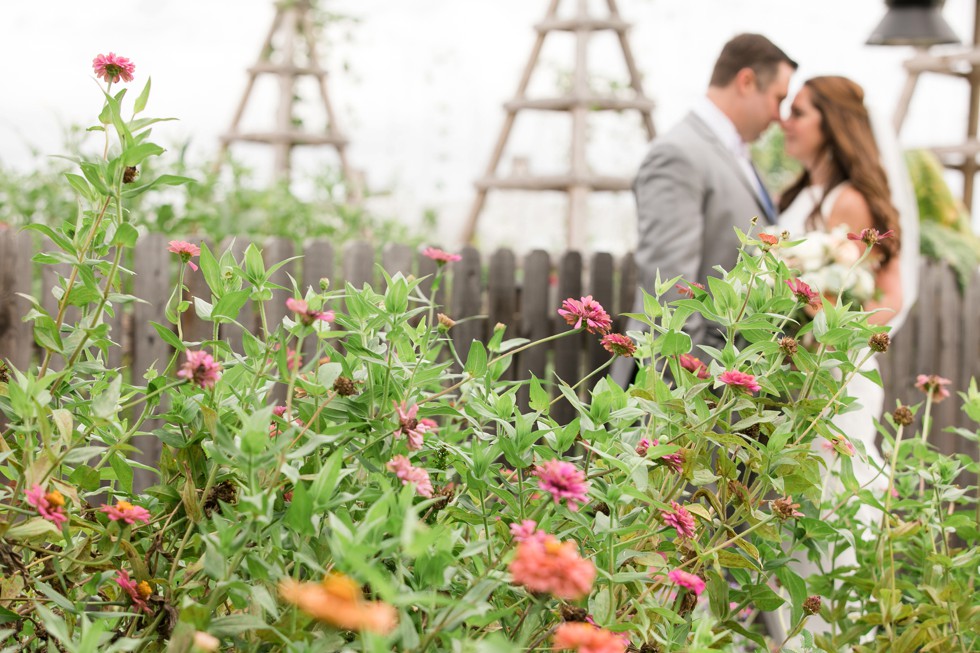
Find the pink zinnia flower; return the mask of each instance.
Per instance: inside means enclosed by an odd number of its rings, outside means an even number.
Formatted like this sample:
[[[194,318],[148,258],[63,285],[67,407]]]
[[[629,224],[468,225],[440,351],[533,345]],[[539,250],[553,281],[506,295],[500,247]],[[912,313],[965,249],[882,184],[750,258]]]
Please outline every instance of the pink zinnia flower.
[[[682,295],[692,298],[695,296],[695,288],[705,291],[705,287],[703,284],[696,282],[684,282],[689,285],[686,285],[679,283],[675,285],[676,290]]]
[[[152,610],[149,607],[146,601],[152,594],[152,589],[147,581],[136,582],[130,578],[128,572],[122,570],[118,570],[115,580],[118,585],[128,594],[132,602],[138,609],[142,610],[148,614],[152,614]]]
[[[537,529],[537,521],[526,519],[519,523],[511,523],[509,526],[512,536],[516,542],[522,542],[528,539],[538,539],[542,540],[548,537],[547,532]]]
[[[589,295],[577,300],[572,298],[564,299],[562,308],[557,311],[566,321],[570,325],[577,329],[585,323],[586,330],[590,333],[596,333],[607,334],[611,327],[611,319],[602,306]]]
[[[572,650],[578,653],[624,653],[627,649],[628,642],[620,635],[586,622],[566,622],[559,625],[556,629],[553,642],[555,650]]]
[[[134,505],[126,501],[118,501],[115,506],[105,505],[101,506],[100,510],[108,515],[109,519],[113,521],[123,521],[131,525],[140,520],[145,524],[149,522],[150,514],[148,510],[142,507]]]
[[[578,510],[578,504],[587,502],[587,493],[589,486],[585,479],[585,474],[571,463],[558,460],[549,460],[535,468],[533,475],[538,477],[540,488],[550,493],[557,505],[564,498],[569,509],[574,512]]]
[[[293,311],[304,325],[308,326],[312,325],[315,321],[333,322],[335,318],[334,311],[322,311],[310,310],[307,301],[289,297],[286,301],[286,306],[289,310]]]
[[[718,376],[718,380],[722,383],[734,387],[739,387],[753,393],[758,391],[762,388],[757,382],[755,377],[750,374],[741,372],[737,370],[730,370],[724,372]]]
[[[221,367],[210,354],[203,350],[193,351],[188,350],[185,354],[187,359],[177,374],[178,378],[183,378],[203,388],[212,388],[221,377]]]
[[[168,252],[178,254],[183,262],[187,263],[192,270],[197,271],[199,267],[191,261],[191,258],[199,256],[201,251],[199,247],[189,242],[173,240],[169,242]]]
[[[457,254],[452,254],[444,251],[438,248],[428,247],[421,253],[425,256],[435,261],[441,266],[451,262],[460,261],[462,257]]]
[[[798,301],[804,304],[807,304],[816,309],[820,308],[820,304],[819,295],[806,283],[799,279],[785,280],[790,289],[796,296]]]
[[[709,376],[709,372],[705,363],[695,356],[688,354],[679,354],[679,362],[681,367],[696,375],[700,379],[707,379]]]
[[[933,403],[939,403],[950,396],[950,392],[943,386],[951,385],[952,381],[934,374],[932,375],[918,374],[915,387],[920,390],[931,396]]]
[[[596,573],[593,563],[579,556],[576,544],[570,541],[563,543],[549,535],[544,538],[530,538],[518,543],[515,557],[509,567],[515,583],[523,586],[533,592],[549,593],[560,599],[577,600],[586,596],[590,593]]]
[[[651,446],[651,442],[648,438],[642,437],[635,449],[636,454],[642,457],[646,456],[650,446]]]
[[[603,336],[601,340],[602,345],[610,354],[626,357],[632,357],[635,352],[636,347],[631,338],[622,334],[614,333]]]
[[[45,493],[41,486],[35,484],[31,489],[25,492],[26,501],[32,506],[37,509],[40,515],[45,519],[52,522],[60,528],[63,523],[67,522],[69,518],[64,512],[65,501],[63,496],[59,491],[55,490]]]
[[[122,81],[127,83],[133,80],[133,74],[135,70],[135,65],[129,59],[110,52],[108,55],[101,54],[93,59],[93,68],[97,77],[101,77],[105,81],[110,83]]]
[[[878,242],[893,236],[894,234],[894,230],[889,230],[884,233],[880,233],[874,228],[865,228],[859,233],[861,234],[850,233],[847,236],[849,240],[864,242],[868,247],[872,247]]]
[[[399,427],[394,434],[399,435],[404,435],[407,439],[408,448],[411,450],[417,450],[422,447],[424,434],[433,431],[437,428],[437,424],[434,420],[427,418],[417,419],[418,405],[413,403],[409,408],[404,401],[401,405],[395,404],[399,420]]]
[[[673,500],[671,503],[672,511],[662,511],[661,516],[665,523],[675,528],[680,538],[693,538],[695,534],[696,523],[691,513],[682,506]]]
[[[684,458],[682,452],[679,451],[675,453],[663,455],[660,459],[665,461],[670,468],[675,472],[679,473],[683,470]],[[659,446],[659,439],[654,439],[652,446]]]
[[[696,596],[700,596],[706,586],[705,581],[693,574],[678,569],[668,573],[668,579],[677,585],[693,592]]]
[[[404,485],[411,483],[415,483],[417,493],[426,498],[431,498],[433,495],[433,487],[428,472],[421,468],[413,466],[405,456],[401,455],[395,455],[386,465],[388,470],[394,472]]]

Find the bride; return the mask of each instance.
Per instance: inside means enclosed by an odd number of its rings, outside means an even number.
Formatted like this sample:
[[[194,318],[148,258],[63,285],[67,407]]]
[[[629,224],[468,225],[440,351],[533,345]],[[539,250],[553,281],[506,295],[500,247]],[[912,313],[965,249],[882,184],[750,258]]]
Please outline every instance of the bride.
[[[875,128],[864,102],[864,92],[858,84],[841,76],[825,76],[808,79],[793,100],[788,118],[782,123],[787,154],[802,163],[803,173],[781,196],[779,225],[797,239],[814,230],[832,230],[845,224],[847,231],[859,234],[865,229],[875,229],[881,234],[891,231],[893,235],[879,241],[869,256],[874,266],[875,298],[865,303],[862,309],[875,312],[869,317],[869,323],[891,326],[893,331],[901,324],[915,298],[917,288],[918,218],[916,204],[904,163],[893,134]],[[883,388],[861,375],[857,375],[848,383],[847,392],[858,400],[860,408],[837,415],[832,422],[851,443],[861,442],[868,462],[853,459],[854,474],[860,484],[878,492],[887,489],[887,480],[880,470],[885,467],[875,442],[875,420],[881,416],[884,400]],[[854,565],[853,550],[837,556],[827,555],[821,562],[822,567]],[[820,448],[830,471],[839,465],[832,450]],[[802,562],[794,569],[804,577],[819,570],[815,565]],[[811,632],[826,632],[826,625],[813,617],[807,625]],[[835,480],[824,491],[835,496],[843,487]],[[861,520],[867,523],[876,518],[870,508]],[[877,369],[874,357],[864,367]]]

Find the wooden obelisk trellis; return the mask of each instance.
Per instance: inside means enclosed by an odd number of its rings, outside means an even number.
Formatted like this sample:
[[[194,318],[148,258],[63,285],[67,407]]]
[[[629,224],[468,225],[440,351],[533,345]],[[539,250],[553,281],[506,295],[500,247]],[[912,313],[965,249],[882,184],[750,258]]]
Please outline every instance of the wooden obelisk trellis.
[[[638,110],[648,137],[652,139],[655,133],[652,115],[653,102],[644,95],[640,74],[636,66],[627,36],[630,25],[619,16],[616,0],[606,0],[610,14],[603,18],[590,16],[587,0],[577,0],[577,9],[574,18],[559,18],[557,11],[561,0],[550,0],[544,20],[536,25],[537,37],[513,99],[505,104],[506,117],[483,178],[476,181],[477,193],[469,215],[464,236],[465,242],[472,242],[489,190],[563,191],[568,194],[567,241],[569,248],[580,249],[583,243],[588,194],[595,191],[624,191],[630,189],[631,178],[595,175],[588,168],[586,159],[587,119],[589,112],[600,110]],[[571,113],[572,121],[570,172],[566,175],[552,176],[523,175],[506,177],[498,176],[498,167],[517,115],[521,110],[562,111]],[[558,31],[575,33],[574,85],[570,94],[548,98],[528,98],[526,92],[547,35]],[[632,98],[606,97],[593,94],[588,85],[588,48],[591,35],[600,30],[615,31],[621,47],[634,93]]]
[[[343,176],[347,183],[356,186],[345,152],[348,141],[339,130],[327,87],[327,71],[321,66],[317,51],[317,41],[310,0],[282,0],[276,3],[276,12],[272,25],[262,46],[256,63],[248,69],[248,82],[227,133],[222,135],[218,166],[223,160],[229,147],[236,142],[252,142],[272,145],[274,153],[274,171],[279,178],[289,180],[291,172],[291,153],[296,146],[332,146],[337,151]],[[261,75],[271,75],[278,78],[279,100],[274,128],[267,131],[240,131],[240,124],[254,89],[256,80]],[[298,128],[295,121],[296,89],[297,80],[302,77],[315,77],[326,118],[326,129],[320,132],[306,131]],[[351,187],[351,191],[356,195],[358,189]]]
[[[980,119],[980,0],[977,0],[974,21],[973,45],[963,51],[940,55],[932,55],[925,49],[921,49],[904,64],[907,72],[907,78],[894,115],[894,128],[899,132],[904,122],[920,75],[926,72],[958,77],[968,82],[970,89],[967,119],[966,140],[962,144],[930,148],[948,168],[958,170],[964,175],[963,200],[968,210],[972,211],[976,175],[980,168],[980,142],[978,138],[978,123]]]

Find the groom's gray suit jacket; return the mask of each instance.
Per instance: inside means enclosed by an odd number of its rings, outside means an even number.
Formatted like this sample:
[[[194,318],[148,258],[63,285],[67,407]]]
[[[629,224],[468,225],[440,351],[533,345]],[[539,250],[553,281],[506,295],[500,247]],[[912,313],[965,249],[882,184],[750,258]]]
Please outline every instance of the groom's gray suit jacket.
[[[760,227],[768,222],[764,205],[734,156],[721,142],[702,119],[692,112],[674,128],[655,139],[638,172],[633,188],[637,203],[639,239],[635,254],[638,271],[638,289],[633,312],[643,313],[641,287],[653,294],[658,269],[663,281],[678,276],[705,284],[708,275],[719,276],[712,268],[719,265],[728,270],[736,264],[739,242],[733,227],[748,231],[752,218],[759,215]],[[719,347],[724,343],[722,335],[696,315],[688,320],[686,329],[695,346],[703,344]],[[631,358],[619,358],[611,371],[614,378],[623,388],[630,382],[635,364]],[[626,330],[649,330],[641,323],[630,319]]]

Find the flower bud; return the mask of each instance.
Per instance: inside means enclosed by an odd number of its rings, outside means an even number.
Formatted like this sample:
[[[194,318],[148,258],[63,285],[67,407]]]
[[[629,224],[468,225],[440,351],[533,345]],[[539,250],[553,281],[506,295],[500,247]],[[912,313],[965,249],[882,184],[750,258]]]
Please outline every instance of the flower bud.
[[[448,316],[442,313],[438,313],[437,317],[440,328],[447,330],[447,331],[455,326],[456,322]]]
[[[881,332],[872,335],[869,341],[869,346],[873,351],[881,353],[888,350],[890,343],[889,333]]]
[[[193,643],[195,648],[205,653],[211,653],[219,651],[220,647],[220,640],[206,632],[198,631],[194,634]]]
[[[330,280],[325,277],[319,280],[319,286],[321,291],[324,292],[328,291],[330,286]]]

